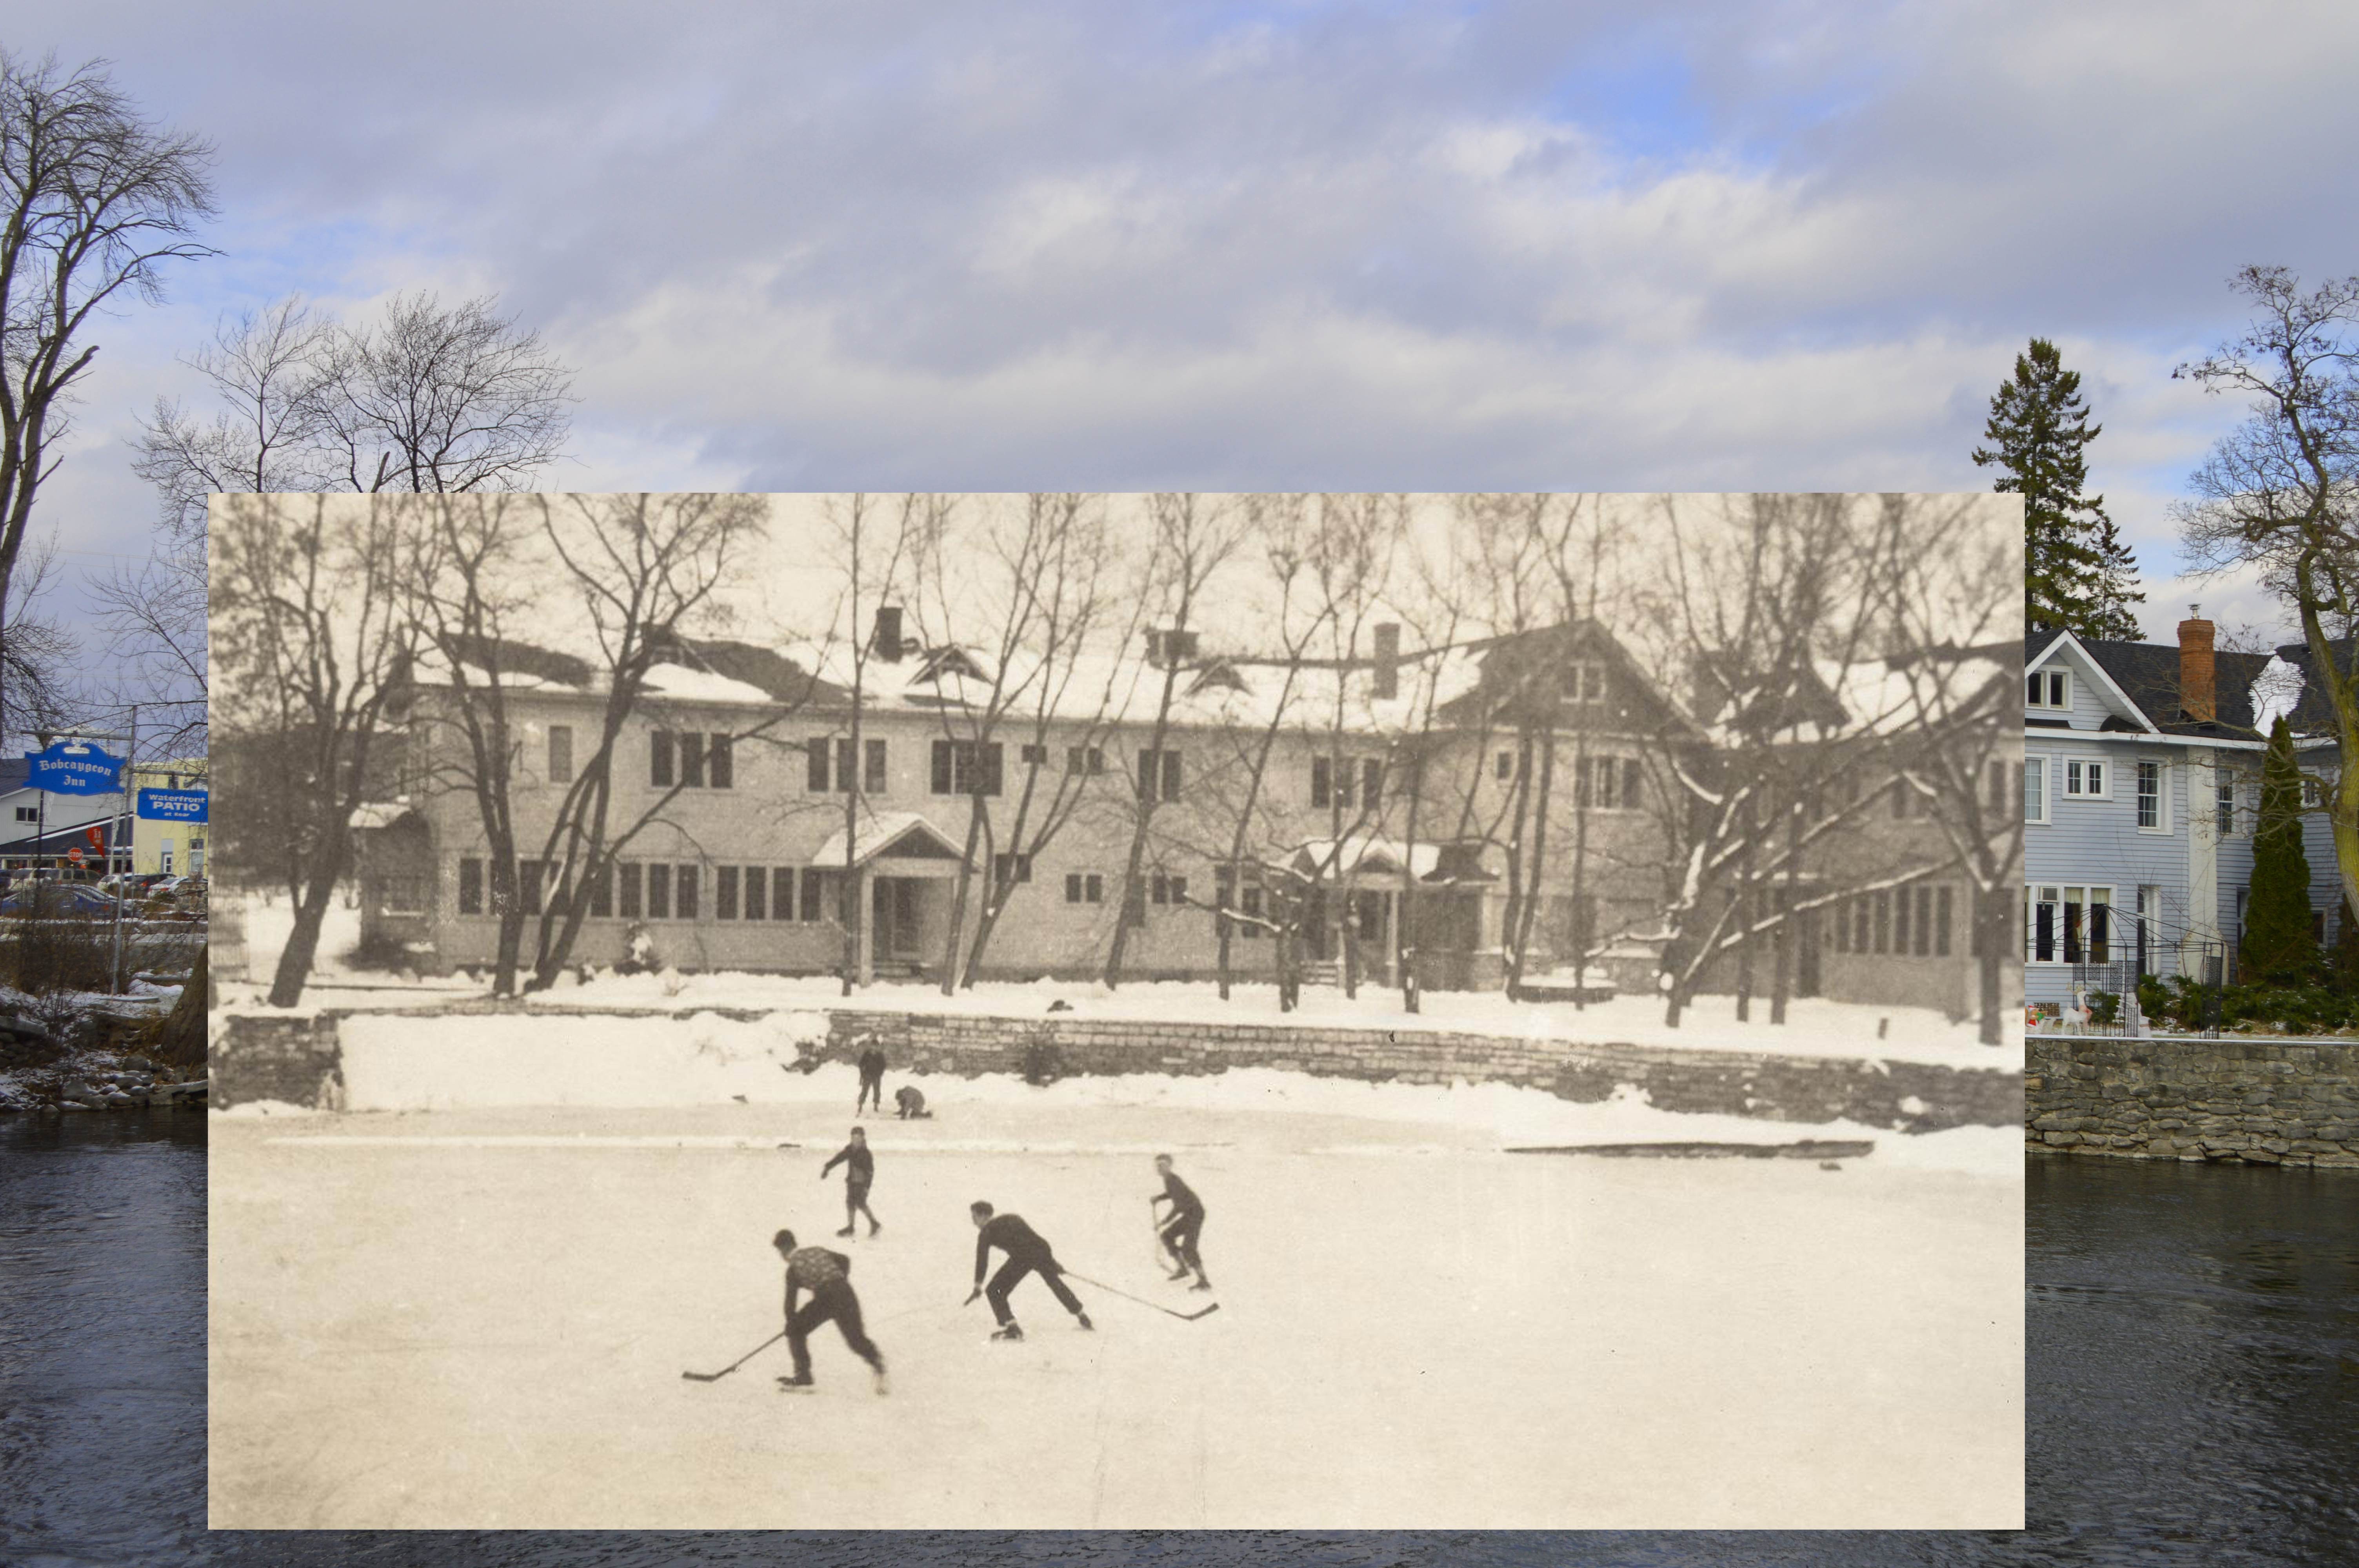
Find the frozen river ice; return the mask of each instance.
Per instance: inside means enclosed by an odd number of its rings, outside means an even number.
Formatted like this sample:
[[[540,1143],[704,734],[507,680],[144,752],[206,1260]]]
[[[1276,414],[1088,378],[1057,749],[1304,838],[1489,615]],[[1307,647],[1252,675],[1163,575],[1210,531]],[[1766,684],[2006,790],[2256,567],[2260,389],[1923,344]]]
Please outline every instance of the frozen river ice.
[[[883,1237],[839,1242],[842,1183],[817,1176],[850,1123],[840,1106],[723,1104],[643,1109],[514,1108],[212,1119],[211,1522],[214,1527],[990,1528],[2016,1527],[2023,1492],[2022,1178],[1872,1156],[1830,1173],[1807,1161],[1614,1161],[1499,1153],[1457,1127],[1338,1115],[1175,1105],[973,1105],[931,1123],[870,1122]],[[1080,1286],[1100,1332],[1081,1334],[1035,1281],[1016,1292],[1027,1342],[988,1344],[986,1307],[967,1307],[976,1196],[1026,1216],[1082,1274],[1183,1308],[1201,1303],[1156,1270],[1147,1214],[1153,1150],[1170,1149],[1212,1210],[1202,1243],[1223,1310],[1191,1325]],[[711,1386],[679,1374],[721,1368],[777,1330],[780,1271],[767,1238],[781,1224],[844,1251],[894,1386],[881,1400],[832,1327],[813,1339],[818,1391],[781,1397],[782,1346]]]

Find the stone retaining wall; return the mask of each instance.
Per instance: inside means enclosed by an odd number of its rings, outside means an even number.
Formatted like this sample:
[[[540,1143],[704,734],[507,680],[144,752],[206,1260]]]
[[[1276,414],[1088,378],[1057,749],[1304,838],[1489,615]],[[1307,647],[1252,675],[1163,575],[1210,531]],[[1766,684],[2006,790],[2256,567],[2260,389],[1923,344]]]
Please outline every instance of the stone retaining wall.
[[[2027,1142],[2034,1151],[2134,1157],[2359,1168],[2359,1042],[2294,1037],[2191,1039],[2030,1034],[2027,1039]]]
[[[869,1035],[880,1042],[894,1070],[970,1076],[1000,1074],[1056,1077],[1138,1073],[1196,1075],[1256,1066],[1377,1082],[1444,1085],[1455,1080],[1506,1083],[1542,1089],[1573,1101],[1603,1101],[1623,1084],[1640,1089],[1658,1108],[1810,1123],[1843,1119],[1918,1132],[1963,1125],[2012,1126],[2024,1119],[2022,1076],[2009,1069],[1955,1069],[1939,1065],[1473,1035],[1441,1032],[1393,1032],[1242,1023],[1218,1025],[1071,1017],[1015,1018],[830,1009],[828,1039],[812,1053],[826,1060],[853,1061]],[[213,1045],[214,1103],[224,1107],[262,1098],[304,1105],[337,1103],[342,1090],[336,1047],[337,1019],[353,1010],[332,1010],[305,1020],[234,1013]],[[403,1013],[422,1018],[515,1011],[507,1006],[473,1004]],[[712,1009],[738,1020],[765,1016],[766,1010]],[[601,1015],[679,1016],[652,1010],[614,1009]],[[531,1013],[561,1023],[561,1009],[534,1009]]]

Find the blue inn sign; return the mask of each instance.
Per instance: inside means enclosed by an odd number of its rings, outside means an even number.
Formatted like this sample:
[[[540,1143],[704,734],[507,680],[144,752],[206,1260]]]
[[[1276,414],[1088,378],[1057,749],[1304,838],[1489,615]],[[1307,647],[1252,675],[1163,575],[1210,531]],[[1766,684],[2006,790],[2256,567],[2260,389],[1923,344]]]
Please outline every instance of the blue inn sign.
[[[124,760],[110,755],[92,742],[62,739],[40,752],[26,753],[29,770],[24,787],[72,795],[97,795],[119,793]]]

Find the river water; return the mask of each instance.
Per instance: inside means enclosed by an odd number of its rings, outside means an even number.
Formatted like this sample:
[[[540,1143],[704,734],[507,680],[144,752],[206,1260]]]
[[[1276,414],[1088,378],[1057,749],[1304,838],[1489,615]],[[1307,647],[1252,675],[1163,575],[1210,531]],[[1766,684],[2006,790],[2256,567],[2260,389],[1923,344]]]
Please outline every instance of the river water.
[[[2025,1532],[1834,1533],[848,1534],[208,1533],[204,1530],[205,1199],[203,1118],[155,1114],[0,1121],[0,1563],[9,1568],[651,1568],[658,1564],[1128,1563],[1173,1568],[1249,1563],[1303,1568],[1587,1564],[1810,1565],[2347,1564],[2359,1563],[2359,1174],[2038,1159],[2027,1173],[2028,1525]]]

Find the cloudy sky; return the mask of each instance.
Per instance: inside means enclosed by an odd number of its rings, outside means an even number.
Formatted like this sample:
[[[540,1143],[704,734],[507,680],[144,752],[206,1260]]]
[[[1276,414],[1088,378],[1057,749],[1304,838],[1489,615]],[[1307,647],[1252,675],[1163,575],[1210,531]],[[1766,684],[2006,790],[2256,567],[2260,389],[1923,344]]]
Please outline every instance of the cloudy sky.
[[[126,466],[136,422],[223,315],[293,291],[355,314],[398,288],[496,294],[580,369],[573,459],[546,482],[586,489],[1987,489],[1970,459],[1992,394],[2031,334],[2058,340],[2104,425],[2092,474],[2148,572],[2148,633],[2166,636],[2190,598],[2227,622],[2273,623],[2274,610],[2234,585],[2181,586],[2167,505],[2239,410],[2169,376],[2241,322],[2226,277],[2248,260],[2286,264],[2310,279],[2359,272],[2359,208],[2350,200],[2359,8],[2324,4],[1388,4],[615,5],[0,4],[0,41],[21,55],[101,56],[153,114],[219,144],[220,258],[179,269],[168,305],[112,319],[47,513],[77,570],[144,548],[154,503]]]

